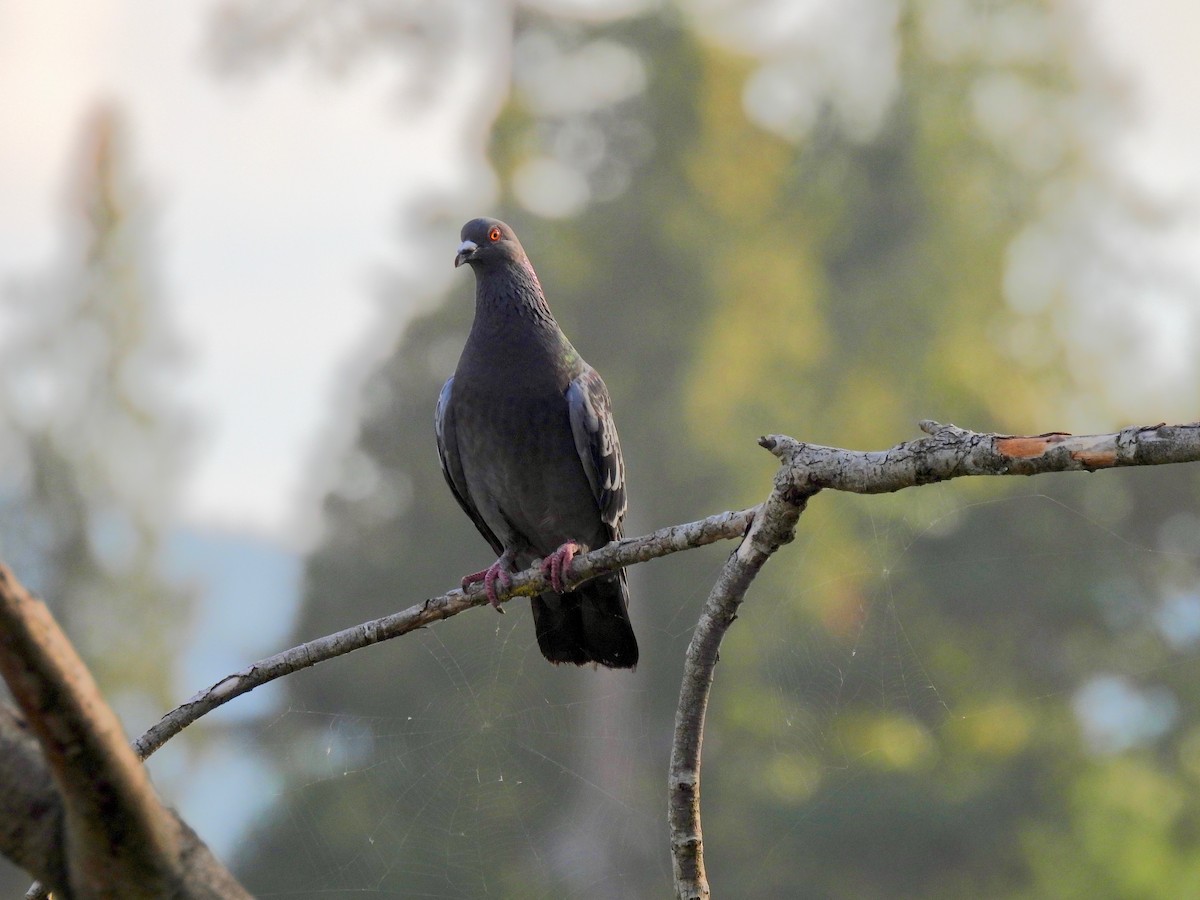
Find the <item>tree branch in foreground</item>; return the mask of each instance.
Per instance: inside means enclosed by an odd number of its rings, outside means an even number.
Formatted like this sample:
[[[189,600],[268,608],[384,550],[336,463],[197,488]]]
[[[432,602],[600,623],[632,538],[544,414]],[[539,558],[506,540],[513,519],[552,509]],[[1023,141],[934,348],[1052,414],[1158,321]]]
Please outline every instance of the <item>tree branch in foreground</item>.
[[[0,703],[0,811],[0,853],[24,870],[49,883],[66,884],[66,868],[63,843],[61,839],[63,808],[40,748],[26,721],[6,703]]]
[[[29,594],[4,566],[0,566],[0,670],[24,716],[23,720],[6,707],[0,711],[0,787],[6,824],[0,827],[0,851],[54,888],[61,897],[186,898],[243,898],[248,897],[195,834],[159,801],[141,764],[129,746],[114,713],[104,701],[92,677],[44,605]]]
[[[707,600],[687,652],[672,748],[668,809],[676,895],[681,900],[697,900],[711,896],[703,861],[703,836],[700,814],[700,763],[704,721],[720,645],[752,581],[768,558],[794,536],[794,528],[810,497],[826,488],[856,493],[886,493],[963,476],[1024,475],[1200,461],[1200,423],[1132,427],[1112,434],[1081,436],[1053,433],[1030,437],[981,434],[927,420],[919,425],[929,436],[883,451],[859,452],[808,444],[780,434],[760,438],[760,444],[780,458],[782,465],[766,503],[754,510],[753,524],[726,563]]]

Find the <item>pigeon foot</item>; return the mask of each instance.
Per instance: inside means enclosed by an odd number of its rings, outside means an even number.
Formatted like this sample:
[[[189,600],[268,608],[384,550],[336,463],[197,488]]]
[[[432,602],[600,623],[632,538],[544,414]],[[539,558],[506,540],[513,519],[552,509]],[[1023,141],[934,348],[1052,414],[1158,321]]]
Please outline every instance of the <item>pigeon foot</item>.
[[[557,594],[566,592],[564,579],[575,556],[588,552],[586,547],[574,541],[567,541],[551,554],[544,558],[541,564],[542,573],[548,577],[552,588]]]
[[[506,550],[493,564],[486,569],[466,576],[462,579],[461,586],[464,591],[472,584],[483,581],[485,589],[485,593],[491,606],[500,614],[504,614],[505,610],[500,604],[495,583],[500,582],[501,590],[506,592],[511,588],[512,582],[510,574],[513,562],[512,555]]]

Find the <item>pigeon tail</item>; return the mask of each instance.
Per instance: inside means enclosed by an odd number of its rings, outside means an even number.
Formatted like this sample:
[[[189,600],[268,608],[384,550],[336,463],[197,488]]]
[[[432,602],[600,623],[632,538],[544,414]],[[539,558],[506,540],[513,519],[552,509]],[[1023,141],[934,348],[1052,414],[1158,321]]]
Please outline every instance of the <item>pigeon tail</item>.
[[[539,648],[546,659],[553,663],[568,663],[579,665],[594,663],[611,668],[634,668],[638,661],[638,647],[628,614],[628,593],[623,572],[593,580],[568,593],[560,594],[548,593],[532,598],[532,609]]]

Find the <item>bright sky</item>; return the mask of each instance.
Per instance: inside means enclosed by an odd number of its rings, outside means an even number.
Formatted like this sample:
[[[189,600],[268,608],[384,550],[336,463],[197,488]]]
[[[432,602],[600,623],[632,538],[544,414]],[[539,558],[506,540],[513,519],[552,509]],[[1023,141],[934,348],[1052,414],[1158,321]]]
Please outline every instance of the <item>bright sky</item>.
[[[1200,55],[1195,51],[1200,41],[1200,4],[1187,0],[1156,0],[1131,4],[1125,0],[1101,0],[1094,4],[1097,22],[1097,35],[1115,63],[1124,68],[1142,114],[1127,148],[1139,176],[1165,196],[1187,201],[1195,212],[1200,195],[1200,106],[1194,98],[1200,72]]]
[[[405,236],[400,229],[402,204],[437,189],[468,191],[466,173],[483,167],[456,155],[449,137],[468,125],[468,101],[490,85],[480,65],[446,73],[443,96],[419,115],[401,115],[394,96],[394,73],[380,65],[335,84],[291,64],[248,82],[217,80],[201,55],[210,4],[139,3],[132,0],[44,1],[0,4],[0,225],[0,285],[42,272],[56,260],[62,193],[83,117],[97,99],[115,99],[126,111],[138,167],[159,203],[160,279],[189,353],[184,399],[198,415],[202,439],[185,486],[182,511],[190,522],[247,528],[295,545],[311,525],[313,491],[302,489],[343,372],[361,367],[361,349],[380,319],[374,286],[381,274],[432,250],[429,236]],[[1193,0],[1093,0],[1099,35],[1127,74],[1144,112],[1125,149],[1129,162],[1152,187],[1200,212],[1200,107],[1191,88],[1200,82],[1200,5]],[[1200,214],[1176,237],[1176,253],[1200,260]],[[490,181],[476,170],[473,189],[481,204],[490,203]],[[454,234],[446,232],[447,279]]]

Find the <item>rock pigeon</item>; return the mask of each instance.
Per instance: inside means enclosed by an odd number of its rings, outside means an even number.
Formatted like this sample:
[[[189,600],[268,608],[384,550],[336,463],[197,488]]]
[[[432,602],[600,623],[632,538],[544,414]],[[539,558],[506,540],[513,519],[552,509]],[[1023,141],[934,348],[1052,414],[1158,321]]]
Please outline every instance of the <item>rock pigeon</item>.
[[[490,601],[497,607],[495,583],[508,584],[510,573],[540,560],[554,590],[531,599],[538,646],[548,661],[632,669],[638,661],[638,648],[628,614],[628,592],[624,570],[601,576],[570,591],[564,590],[563,574],[576,554],[620,538],[626,500],[623,462],[606,386],[600,377],[579,355],[554,320],[533,268],[511,227],[496,219],[476,218],[463,226],[454,266],[470,265],[476,277],[475,318],[455,373],[440,391],[435,416],[437,447],[443,473],[455,498],[499,557],[491,567],[462,579],[464,585],[483,580]]]

